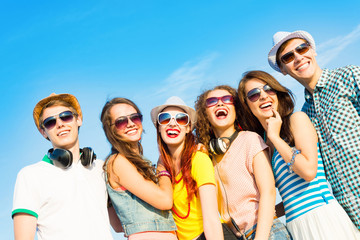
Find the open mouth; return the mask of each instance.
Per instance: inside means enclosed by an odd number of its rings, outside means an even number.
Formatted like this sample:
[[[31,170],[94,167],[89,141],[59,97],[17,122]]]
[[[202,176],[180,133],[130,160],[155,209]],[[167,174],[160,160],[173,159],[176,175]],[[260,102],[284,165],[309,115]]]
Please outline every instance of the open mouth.
[[[268,102],[266,103],[265,103],[261,105],[260,104],[260,109],[272,108],[270,107],[272,107],[272,103]]]
[[[179,135],[180,131],[176,129],[169,129],[165,131],[167,132],[166,133],[168,137],[173,138],[177,137]]]
[[[222,119],[227,117],[228,113],[229,112],[225,109],[222,108],[215,111],[215,116],[218,118]]]

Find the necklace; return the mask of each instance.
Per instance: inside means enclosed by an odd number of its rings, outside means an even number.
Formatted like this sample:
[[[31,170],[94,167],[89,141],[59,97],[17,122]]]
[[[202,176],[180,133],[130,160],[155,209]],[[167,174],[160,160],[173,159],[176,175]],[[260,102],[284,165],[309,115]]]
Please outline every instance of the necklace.
[[[180,216],[176,211],[174,205],[172,208],[173,213],[178,217],[181,219],[185,219],[189,216],[190,212],[190,201],[188,201],[188,210],[186,216]],[[177,181],[175,177],[175,182],[176,184],[180,182],[182,180],[183,176],[181,176],[181,178]],[[186,190],[188,192],[187,186],[185,184]]]

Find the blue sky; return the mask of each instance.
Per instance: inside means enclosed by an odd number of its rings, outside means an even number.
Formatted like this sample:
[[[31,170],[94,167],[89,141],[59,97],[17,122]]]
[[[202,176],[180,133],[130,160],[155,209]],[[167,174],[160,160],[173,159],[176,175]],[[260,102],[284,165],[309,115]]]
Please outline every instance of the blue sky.
[[[80,134],[80,145],[93,147],[99,158],[104,159],[110,150],[102,130],[99,119],[100,112],[107,99],[120,96],[129,98],[137,103],[143,113],[145,133],[143,137],[144,154],[155,162],[157,158],[157,152],[155,130],[150,120],[150,110],[155,106],[161,104],[172,95],[180,96],[191,106],[202,91],[220,84],[228,84],[236,88],[243,72],[251,70],[263,70],[272,74],[296,94],[298,110],[303,102],[303,88],[292,79],[272,71],[267,62],[267,54],[272,46],[272,35],[278,31],[305,30],[312,34],[317,45],[318,61],[321,67],[332,68],[351,64],[360,65],[360,32],[359,1],[273,1],[120,1],[15,1],[2,0],[0,4],[0,84],[2,92],[0,99],[3,115],[0,119],[1,135],[0,204],[1,234],[4,239],[13,239],[11,214],[13,190],[17,173],[22,167],[39,161],[51,146],[38,132],[33,122],[32,115],[33,108],[38,101],[53,92],[74,94],[80,102],[84,115],[84,122]]]

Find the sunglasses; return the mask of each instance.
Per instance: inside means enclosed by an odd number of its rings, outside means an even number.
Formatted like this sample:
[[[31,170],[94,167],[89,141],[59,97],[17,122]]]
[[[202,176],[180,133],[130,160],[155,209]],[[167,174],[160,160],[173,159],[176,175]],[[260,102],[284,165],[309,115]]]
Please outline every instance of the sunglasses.
[[[233,97],[230,95],[224,95],[226,96],[218,97],[211,97],[206,99],[206,107],[208,108],[216,105],[219,101],[220,100],[225,104],[233,104]]]
[[[77,114],[70,111],[65,111],[63,112],[62,112],[57,115],[52,116],[45,119],[42,124],[43,127],[49,130],[55,127],[57,120],[57,118],[60,118],[62,122],[67,123],[71,122],[73,119],[75,114],[76,116]]]
[[[178,113],[174,115],[176,116],[170,115],[172,114],[165,112],[161,112],[163,113],[159,113],[158,118],[158,123],[161,125],[168,125],[171,121],[171,119],[174,119],[176,123],[180,126],[187,126],[189,123],[189,115],[185,113]]]
[[[251,102],[255,102],[256,101],[260,98],[261,94],[261,89],[263,89],[265,93],[266,93],[270,95],[275,95],[276,93],[277,92],[273,89],[267,84],[262,87],[258,88],[254,88],[247,93],[247,97]]]
[[[134,113],[126,116],[122,116],[116,119],[114,123],[109,126],[115,125],[115,127],[119,130],[123,129],[128,125],[129,121],[129,118],[134,124],[139,125],[143,122],[142,121],[143,117],[142,114],[138,113]]]
[[[294,52],[298,53],[298,54],[302,55],[309,51],[310,47],[311,46],[307,43],[303,43],[295,48],[294,50],[290,51],[283,55],[280,59],[284,64],[287,64],[294,60],[295,58]]]

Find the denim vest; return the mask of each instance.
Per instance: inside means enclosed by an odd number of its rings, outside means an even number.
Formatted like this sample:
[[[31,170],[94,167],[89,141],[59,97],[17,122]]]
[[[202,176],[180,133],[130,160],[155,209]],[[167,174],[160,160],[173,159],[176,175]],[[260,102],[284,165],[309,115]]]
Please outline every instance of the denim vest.
[[[171,212],[170,210],[164,211],[156,208],[145,202],[127,190],[123,191],[115,191],[107,182],[107,187],[108,193],[110,197],[114,208],[120,220],[126,236],[128,236],[135,233],[147,231],[174,231],[177,229]]]

